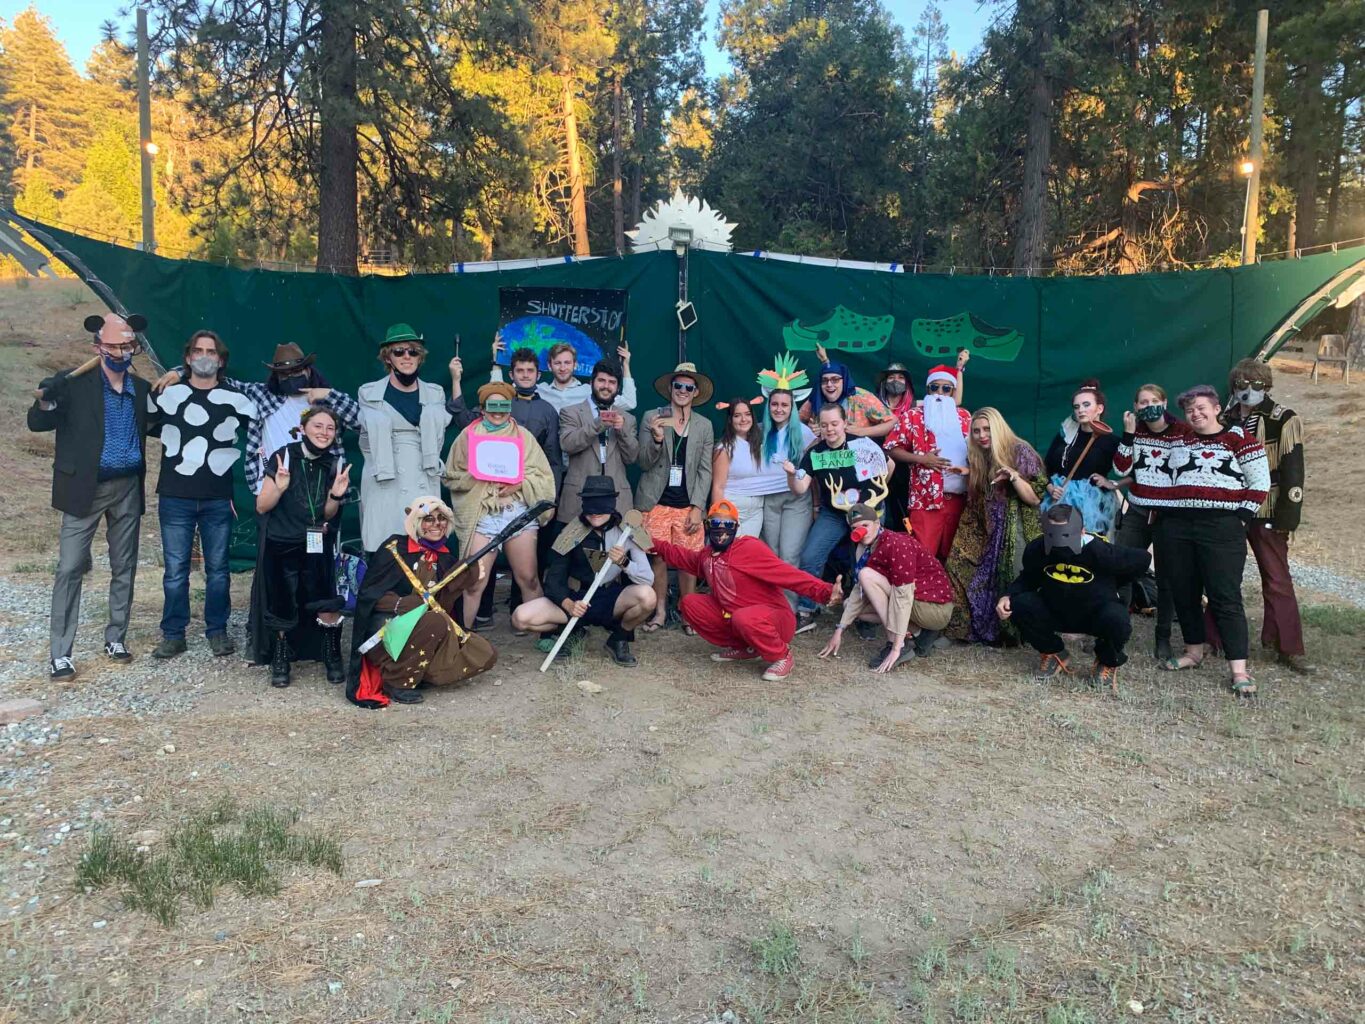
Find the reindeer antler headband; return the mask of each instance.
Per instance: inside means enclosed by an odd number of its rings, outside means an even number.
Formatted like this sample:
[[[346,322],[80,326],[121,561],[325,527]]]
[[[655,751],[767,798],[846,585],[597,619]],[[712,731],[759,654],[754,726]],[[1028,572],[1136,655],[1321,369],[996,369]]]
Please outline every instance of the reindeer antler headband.
[[[874,492],[860,503],[875,509],[889,496],[888,472],[884,471],[869,480]],[[824,482],[830,493],[831,506],[846,514],[858,502],[848,501],[835,485],[831,479],[827,477]]]
[[[775,367],[771,370],[763,369],[756,378],[763,395],[767,397],[775,390],[784,390],[792,392],[794,402],[802,402],[809,396],[812,390],[809,379],[805,371],[799,368],[796,358],[788,353],[780,353],[775,358]]]

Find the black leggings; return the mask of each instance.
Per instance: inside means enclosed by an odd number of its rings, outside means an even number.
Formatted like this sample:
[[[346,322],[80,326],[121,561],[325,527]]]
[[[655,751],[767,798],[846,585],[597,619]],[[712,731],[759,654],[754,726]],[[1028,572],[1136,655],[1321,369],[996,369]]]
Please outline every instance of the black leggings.
[[[1116,545],[1146,550],[1153,545],[1155,525],[1149,523],[1149,511],[1131,505],[1122,515],[1115,539]],[[1158,640],[1171,638],[1174,610],[1170,585],[1150,571],[1143,576],[1154,578],[1157,592],[1155,635]],[[1136,585],[1128,582],[1119,588],[1119,597],[1126,607],[1130,605]]]
[[[288,632],[296,627],[305,614],[340,610],[344,602],[337,597],[331,557],[327,554],[307,554],[305,544],[266,539],[263,563],[265,574],[265,605],[264,624],[273,632]]]
[[[1192,646],[1204,643],[1205,633],[1201,595],[1207,595],[1209,612],[1219,631],[1225,656],[1230,661],[1248,657],[1248,628],[1242,598],[1242,583],[1247,547],[1245,530],[1240,517],[1228,512],[1208,512],[1182,515],[1158,513],[1154,537],[1157,575],[1169,588],[1185,643]]]

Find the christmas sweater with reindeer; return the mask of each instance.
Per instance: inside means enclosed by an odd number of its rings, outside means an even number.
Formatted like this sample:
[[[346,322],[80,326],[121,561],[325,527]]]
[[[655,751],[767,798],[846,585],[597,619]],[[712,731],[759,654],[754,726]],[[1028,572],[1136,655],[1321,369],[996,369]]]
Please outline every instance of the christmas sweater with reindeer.
[[[1235,426],[1211,435],[1200,435],[1184,424],[1174,423],[1162,434],[1146,432],[1136,436],[1125,432],[1115,457],[1115,469],[1134,478],[1128,497],[1135,506],[1151,509],[1236,513],[1247,519],[1255,515],[1265,500],[1271,481],[1264,447]]]

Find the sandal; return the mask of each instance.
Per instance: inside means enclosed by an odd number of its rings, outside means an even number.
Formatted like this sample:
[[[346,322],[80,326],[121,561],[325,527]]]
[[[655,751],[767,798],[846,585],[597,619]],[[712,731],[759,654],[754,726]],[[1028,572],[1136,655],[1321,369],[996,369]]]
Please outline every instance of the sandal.
[[[1173,672],[1199,669],[1203,662],[1204,658],[1194,659],[1185,654],[1178,657],[1170,657],[1159,663],[1158,668],[1163,671]]]
[[[637,628],[644,633],[652,633],[662,628],[665,623],[652,620],[649,620]]]
[[[1255,696],[1257,691],[1254,679],[1247,675],[1234,675],[1231,681],[1231,689],[1234,695],[1238,697],[1250,697]]]

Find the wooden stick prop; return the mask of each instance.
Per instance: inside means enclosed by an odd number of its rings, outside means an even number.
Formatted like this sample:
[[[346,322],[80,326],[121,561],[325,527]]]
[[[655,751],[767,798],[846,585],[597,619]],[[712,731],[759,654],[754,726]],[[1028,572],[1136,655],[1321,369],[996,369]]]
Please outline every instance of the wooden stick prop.
[[[566,642],[576,624],[581,620],[577,617],[572,617],[561,631],[559,636],[550,652],[546,656],[539,669],[542,674],[546,671]],[[581,600],[589,604],[604,581],[608,572],[614,563],[607,559],[597,573],[587,591]]]
[[[67,379],[75,378],[83,375],[98,366],[100,362],[100,356],[95,356],[90,358],[66,375]],[[35,389],[34,395],[37,400],[41,401],[46,400],[46,391],[42,389]]]

